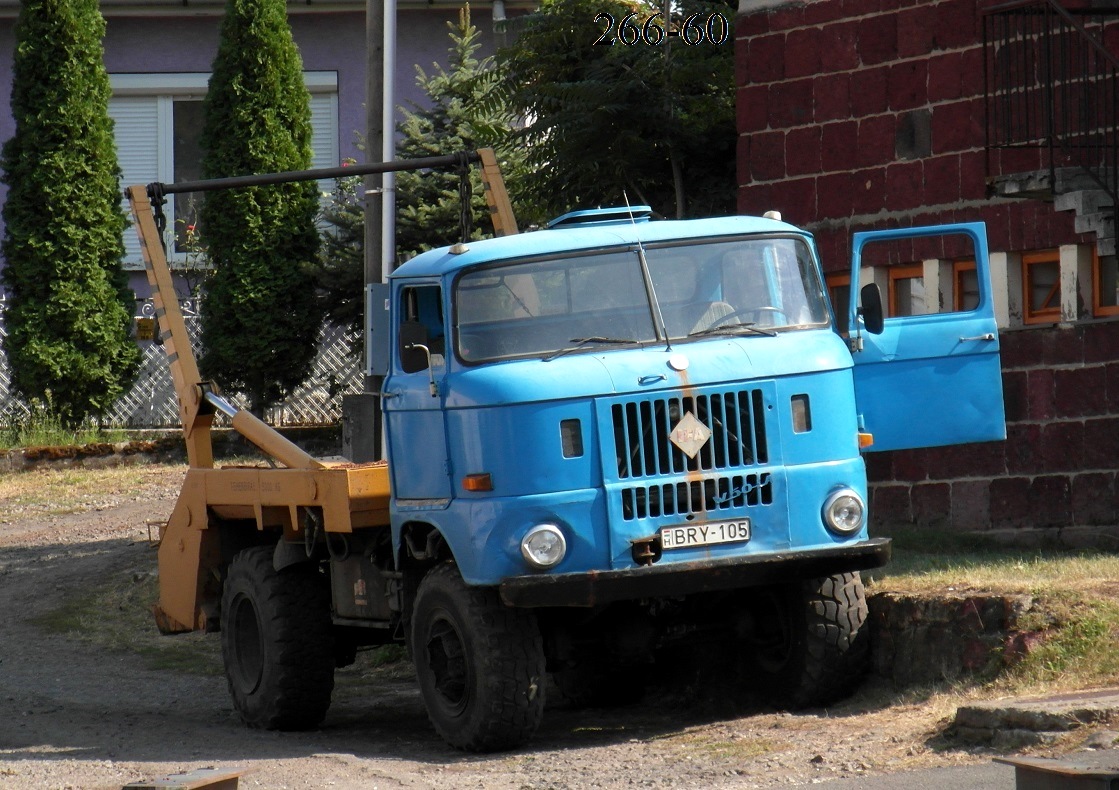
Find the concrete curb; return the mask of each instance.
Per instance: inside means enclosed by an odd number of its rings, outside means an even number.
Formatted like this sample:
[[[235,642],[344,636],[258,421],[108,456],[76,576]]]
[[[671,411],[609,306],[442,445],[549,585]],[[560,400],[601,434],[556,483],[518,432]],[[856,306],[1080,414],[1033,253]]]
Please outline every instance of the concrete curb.
[[[1044,697],[984,701],[959,707],[953,723],[945,733],[945,737],[961,744],[987,746],[1000,750],[1010,750],[1053,743],[1069,732],[1084,726],[1119,722],[1119,689],[1106,688]]]

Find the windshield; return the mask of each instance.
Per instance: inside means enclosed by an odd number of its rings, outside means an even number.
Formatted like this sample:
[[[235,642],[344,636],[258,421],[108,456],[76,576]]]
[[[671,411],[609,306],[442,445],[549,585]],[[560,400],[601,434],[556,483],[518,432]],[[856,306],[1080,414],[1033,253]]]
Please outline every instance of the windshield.
[[[804,241],[794,236],[652,246],[644,248],[649,276],[647,283],[638,249],[631,248],[553,259],[504,264],[470,271],[459,278],[455,291],[458,354],[464,362],[478,362],[525,356],[550,357],[568,351],[664,341],[678,342],[713,335],[745,333],[756,334],[826,325],[829,321],[823,290],[810,252]],[[664,326],[658,326],[649,288],[654,290]]]

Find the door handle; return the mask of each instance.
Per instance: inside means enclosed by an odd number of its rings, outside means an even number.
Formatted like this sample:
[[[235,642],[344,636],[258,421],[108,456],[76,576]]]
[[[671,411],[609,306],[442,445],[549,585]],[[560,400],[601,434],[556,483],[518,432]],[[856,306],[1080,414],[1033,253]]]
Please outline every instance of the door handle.
[[[960,342],[985,341],[993,341],[996,337],[994,333],[986,333],[981,335],[969,337],[960,337]]]

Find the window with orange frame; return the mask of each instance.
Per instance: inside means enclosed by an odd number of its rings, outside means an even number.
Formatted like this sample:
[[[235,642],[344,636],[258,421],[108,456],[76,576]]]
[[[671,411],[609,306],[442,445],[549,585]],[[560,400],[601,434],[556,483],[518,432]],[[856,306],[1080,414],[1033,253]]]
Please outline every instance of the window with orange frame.
[[[1024,253],[1022,257],[1023,311],[1023,322],[1027,324],[1050,323],[1061,321],[1061,286],[1059,250],[1053,249],[1038,252]]]

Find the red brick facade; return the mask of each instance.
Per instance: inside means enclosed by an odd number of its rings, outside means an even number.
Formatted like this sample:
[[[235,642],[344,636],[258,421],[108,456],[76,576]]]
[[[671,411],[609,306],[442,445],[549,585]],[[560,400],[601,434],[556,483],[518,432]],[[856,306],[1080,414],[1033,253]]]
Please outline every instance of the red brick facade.
[[[739,211],[752,215],[776,208],[788,221],[814,231],[826,272],[848,271],[850,233],[860,230],[961,221],[986,221],[990,250],[1012,253],[1095,241],[1073,230],[1074,216],[1042,201],[992,198],[988,195],[984,129],[984,91],[981,0],[807,0],[739,13],[736,24]],[[873,526],[905,523],[973,530],[1041,530],[1078,541],[1107,529],[1119,539],[1119,484],[1119,324],[1110,320],[1011,330],[1001,334],[1008,442],[867,456],[873,487]],[[1017,152],[992,160],[993,172],[1041,170],[1039,154]]]

